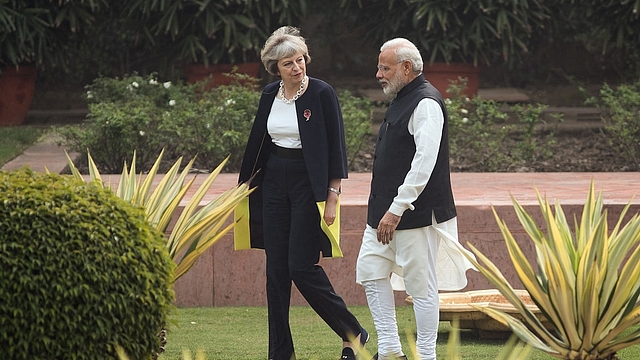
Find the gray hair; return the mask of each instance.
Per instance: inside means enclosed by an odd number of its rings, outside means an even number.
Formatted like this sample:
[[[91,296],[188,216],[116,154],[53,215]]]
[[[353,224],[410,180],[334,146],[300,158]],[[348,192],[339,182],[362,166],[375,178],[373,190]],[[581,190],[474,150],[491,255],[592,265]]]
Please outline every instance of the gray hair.
[[[423,61],[420,53],[416,46],[410,41],[404,38],[395,38],[390,40],[389,40],[382,45],[380,49],[381,52],[387,49],[394,49],[399,62],[402,62],[407,60],[412,63],[413,73],[418,74],[423,71]]]
[[[277,65],[278,61],[283,58],[295,55],[297,53],[302,53],[306,63],[310,63],[311,60],[305,40],[300,34],[299,29],[291,26],[283,26],[274,31],[266,41],[261,53],[261,60],[268,73],[275,76],[280,76]]]

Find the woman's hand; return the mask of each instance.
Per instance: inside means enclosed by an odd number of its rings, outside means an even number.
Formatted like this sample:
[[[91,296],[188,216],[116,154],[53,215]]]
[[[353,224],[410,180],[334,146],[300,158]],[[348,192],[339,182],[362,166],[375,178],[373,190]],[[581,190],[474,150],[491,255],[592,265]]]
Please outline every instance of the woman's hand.
[[[336,212],[338,197],[338,195],[332,192],[328,192],[327,199],[325,205],[324,213],[323,218],[325,222],[329,225],[333,224],[336,218]]]
[[[324,213],[323,218],[325,222],[329,225],[333,224],[336,218],[336,214],[337,204],[341,189],[341,179],[331,179],[329,182],[329,187],[327,190],[327,197],[325,205]]]

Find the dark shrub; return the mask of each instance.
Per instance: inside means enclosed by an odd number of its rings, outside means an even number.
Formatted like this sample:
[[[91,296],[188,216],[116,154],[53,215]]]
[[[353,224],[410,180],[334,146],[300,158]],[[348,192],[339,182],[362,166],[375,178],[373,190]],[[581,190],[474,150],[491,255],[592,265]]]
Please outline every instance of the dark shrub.
[[[54,174],[35,173],[28,169],[11,172],[0,172],[0,299],[0,347],[4,359],[117,359],[116,346],[120,346],[134,359],[147,359],[159,348],[158,332],[166,323],[174,296],[171,282],[173,265],[167,253],[162,236],[147,223],[142,210],[131,206],[97,184],[91,184]]]
[[[621,157],[628,163],[626,170],[636,170],[640,169],[640,79],[634,83],[626,83],[613,87],[605,83],[600,90],[600,98],[592,97],[586,103],[596,105],[601,113],[601,118],[605,126],[603,133],[609,146]]]
[[[371,134],[372,128],[373,106],[370,100],[366,98],[353,95],[350,91],[345,90],[338,93],[340,103],[342,111],[345,131],[345,138],[348,162],[350,171],[354,170],[356,160],[359,153],[367,141],[370,141],[369,135]]]

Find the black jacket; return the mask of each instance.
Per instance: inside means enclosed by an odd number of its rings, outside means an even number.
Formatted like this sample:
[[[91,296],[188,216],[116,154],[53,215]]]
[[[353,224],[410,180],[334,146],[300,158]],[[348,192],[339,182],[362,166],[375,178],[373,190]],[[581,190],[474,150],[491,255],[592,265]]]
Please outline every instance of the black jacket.
[[[327,191],[330,179],[347,178],[347,163],[343,119],[337,96],[333,88],[324,81],[310,77],[308,87],[304,94],[297,99],[295,104],[303,153],[315,200],[319,202],[325,201],[327,197]],[[259,186],[249,197],[251,233],[251,248],[263,248],[262,229],[262,195],[260,187],[264,172],[259,170],[264,168],[272,151],[273,143],[267,131],[267,120],[274,100],[279,89],[279,81],[267,85],[262,94],[257,112],[247,144],[239,176],[239,182],[245,182],[255,175],[250,187]],[[311,116],[305,117],[305,112]]]
[[[372,182],[368,205],[368,225],[377,228],[380,220],[389,208],[398,193],[398,188],[403,184],[405,177],[409,171],[416,149],[413,137],[408,130],[408,123],[418,103],[425,98],[430,98],[439,103],[444,115],[444,123],[435,166],[426,187],[413,203],[414,209],[405,211],[397,228],[399,230],[423,227],[430,225],[432,220],[431,215],[433,211],[438,222],[443,222],[457,216],[450,181],[448,131],[448,117],[444,101],[440,93],[428,82],[421,75],[403,88],[389,106],[379,132],[374,158]]]

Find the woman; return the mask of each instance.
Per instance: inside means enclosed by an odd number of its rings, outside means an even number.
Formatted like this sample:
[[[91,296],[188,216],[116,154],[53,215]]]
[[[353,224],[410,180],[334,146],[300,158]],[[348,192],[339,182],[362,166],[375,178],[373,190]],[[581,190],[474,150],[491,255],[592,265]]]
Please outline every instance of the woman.
[[[258,187],[249,197],[249,212],[246,217],[250,222],[250,235],[243,237],[240,230],[236,230],[236,248],[265,248],[269,333],[269,360],[285,360],[296,359],[289,324],[289,312],[292,281],[313,309],[343,340],[342,359],[355,360],[356,351],[350,340],[363,345],[368,339],[368,334],[349,311],[341,297],[336,294],[323,268],[318,265],[321,251],[325,257],[342,256],[333,224],[336,218],[341,179],[347,177],[347,169],[343,122],[337,95],[331,86],[320,80],[308,77],[306,73],[306,64],[310,62],[307,45],[296,28],[286,26],[276,30],[267,40],[261,52],[261,59],[267,71],[282,80],[267,85],[263,91],[246,149],[239,177],[240,182],[252,181],[250,185]]]

